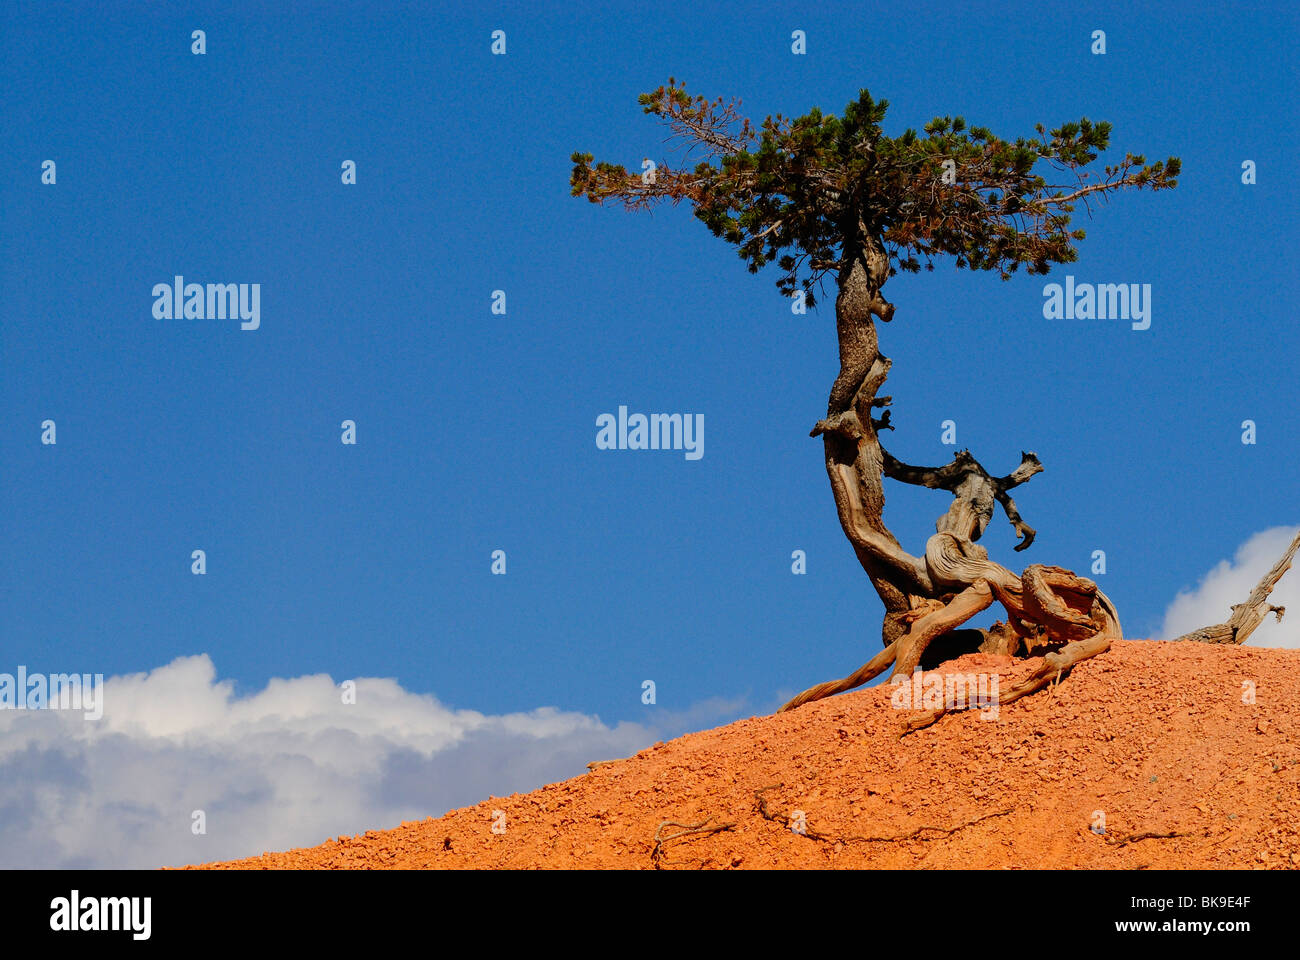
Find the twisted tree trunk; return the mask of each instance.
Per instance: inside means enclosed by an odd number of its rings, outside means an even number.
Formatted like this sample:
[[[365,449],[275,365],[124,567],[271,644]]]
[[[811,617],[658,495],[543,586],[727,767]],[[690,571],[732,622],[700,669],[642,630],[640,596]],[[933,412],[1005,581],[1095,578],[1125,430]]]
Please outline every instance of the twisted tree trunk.
[[[994,478],[966,451],[959,452],[950,464],[937,468],[915,467],[896,460],[880,444],[879,432],[891,428],[888,409],[877,420],[873,411],[889,406],[891,398],[877,396],[891,364],[879,351],[873,316],[890,321],[894,308],[880,295],[890,267],[882,242],[861,224],[855,240],[845,244],[836,307],[840,370],[829,396],[827,415],[811,432],[823,438],[826,466],[841,525],[885,607],[882,635],[885,649],[851,676],[809,689],[783,706],[783,710],[861,685],[893,666],[895,674],[915,671],[931,644],[944,637],[947,656],[975,648],[1010,653],[1050,648],[1061,670],[1105,650],[1122,633],[1115,608],[1095,584],[1058,567],[1030,566],[1021,577],[988,559],[987,551],[976,543],[999,503],[1021,539],[1017,551],[1029,546],[1035,534],[1024,522],[1008,492],[1043,469],[1035,454],[1024,453],[1019,467],[1006,477]],[[907,554],[883,522],[883,478],[949,491],[955,498],[928,541],[923,559]],[[1006,608],[1010,622],[991,631],[956,629],[997,600]]]
[[[1094,583],[1063,568],[1031,565],[1020,576],[992,561],[978,542],[999,504],[1021,540],[1014,549],[1021,552],[1031,544],[1036,533],[1021,517],[1009,492],[1044,469],[1034,453],[1023,453],[1020,465],[1005,477],[992,477],[968,451],[959,451],[948,465],[936,468],[909,466],[884,450],[878,433],[892,428],[887,408],[878,419],[873,412],[889,406],[892,398],[878,395],[891,364],[880,352],[873,317],[891,321],[895,309],[880,294],[889,272],[889,261],[881,241],[860,222],[854,239],[844,245],[836,307],[840,370],[830,393],[826,418],[813,427],[812,435],[823,437],[826,467],[842,528],[884,605],[883,650],[848,677],[811,687],[783,706],[782,711],[860,686],[893,667],[893,675],[913,673],[932,646],[942,651],[943,660],[974,650],[1011,654],[1044,655],[1039,669],[1000,698],[1004,704],[1042,688],[1085,659],[1104,652],[1123,634],[1115,607]],[[920,559],[906,552],[885,525],[883,482],[885,478],[951,492],[953,499]],[[1242,643],[1270,611],[1280,620],[1284,611],[1266,601],[1300,548],[1299,533],[1286,553],[1262,579],[1245,603],[1233,605],[1230,620],[1178,638],[1213,643]],[[958,628],[996,601],[1006,609],[1008,620],[987,630]],[[929,711],[908,724],[908,731],[930,725],[948,710]]]
[[[888,411],[877,421],[872,418],[874,408],[888,406],[890,399],[875,396],[887,375],[891,362],[879,352],[873,313],[888,321],[894,310],[879,294],[888,275],[888,258],[880,242],[859,223],[860,241],[846,247],[839,275],[836,314],[840,370],[830,392],[826,419],[813,428],[812,436],[822,435],[827,471],[843,529],[886,609],[881,635],[886,646],[906,633],[906,617],[918,598],[927,596],[934,590],[923,562],[907,554],[883,522],[884,453],[877,437],[877,428],[888,429]]]

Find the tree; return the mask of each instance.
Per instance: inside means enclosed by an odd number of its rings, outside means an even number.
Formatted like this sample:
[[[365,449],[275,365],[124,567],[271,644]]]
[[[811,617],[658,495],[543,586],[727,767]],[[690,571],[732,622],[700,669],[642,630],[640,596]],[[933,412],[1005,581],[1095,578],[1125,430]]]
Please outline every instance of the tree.
[[[752,273],[775,262],[778,290],[812,305],[827,280],[834,284],[840,370],[830,390],[826,415],[810,432],[822,438],[827,469],[841,525],[885,607],[882,651],[849,677],[812,688],[785,705],[782,710],[860,685],[888,669],[907,675],[929,658],[975,650],[1045,656],[1034,676],[1002,696],[1003,704],[1040,688],[1122,636],[1118,613],[1095,583],[1056,566],[1030,565],[1020,576],[992,561],[978,541],[999,504],[1018,535],[1017,552],[1030,547],[1036,532],[1022,519],[1009,492],[1044,469],[1031,452],[1008,474],[994,477],[965,449],[942,467],[920,467],[898,461],[881,444],[880,433],[891,429],[890,397],[880,395],[891,361],[880,352],[875,320],[892,321],[895,307],[881,295],[886,281],[900,271],[933,270],[936,258],[951,257],[958,268],[996,272],[1005,280],[1022,267],[1033,275],[1075,260],[1084,231],[1071,228],[1071,214],[1080,202],[1088,208],[1125,189],[1171,190],[1181,169],[1178,158],[1152,163],[1133,153],[1098,174],[1085,170],[1110,143],[1110,124],[1083,119],[1012,142],[956,117],[937,117],[922,129],[888,137],[881,129],[888,105],[862,90],[840,118],[814,109],[800,117],[769,116],[756,128],[733,101],[692,96],[672,78],[668,84],[638,98],[645,112],[661,120],[686,154],[697,151],[698,163],[634,173],[585,153],[572,154],[571,193],[599,204],[615,202],[633,210],[686,200],[713,234],[734,245]],[[954,498],[919,557],[906,552],[883,522],[884,478],[946,491]],[[997,600],[1009,619],[986,630],[958,628]]]

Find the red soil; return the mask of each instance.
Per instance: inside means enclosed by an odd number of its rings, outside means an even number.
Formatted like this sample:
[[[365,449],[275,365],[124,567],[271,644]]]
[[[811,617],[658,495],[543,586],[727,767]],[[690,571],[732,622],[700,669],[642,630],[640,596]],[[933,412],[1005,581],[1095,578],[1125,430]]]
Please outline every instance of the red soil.
[[[1081,664],[1057,686],[1003,707],[996,721],[962,712],[899,740],[902,712],[892,708],[888,686],[861,690],[804,706],[787,714],[751,718],[663,743],[573,779],[388,830],[329,840],[320,846],[208,865],[222,869],[531,868],[1053,868],[1293,868],[1300,859],[1300,650],[1219,647],[1195,643],[1118,642],[1108,653]],[[1037,662],[973,654],[943,666],[939,672],[997,673],[1003,691]],[[725,831],[696,833],[669,840],[654,857],[656,831],[665,820],[688,826],[735,824]],[[805,836],[789,828],[794,810],[805,813]],[[494,809],[505,812],[505,833],[492,833]],[[1255,704],[1243,703],[1244,682],[1255,684]],[[1105,834],[1092,831],[1098,810],[1105,814]]]

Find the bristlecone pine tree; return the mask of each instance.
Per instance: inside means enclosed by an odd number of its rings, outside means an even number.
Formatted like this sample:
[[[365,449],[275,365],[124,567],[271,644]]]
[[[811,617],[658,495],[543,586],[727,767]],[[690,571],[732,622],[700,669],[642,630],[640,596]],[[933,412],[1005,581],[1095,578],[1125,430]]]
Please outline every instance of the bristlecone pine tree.
[[[713,234],[735,245],[752,273],[775,262],[780,292],[813,303],[825,280],[834,282],[840,369],[830,391],[826,415],[811,431],[823,440],[826,466],[841,525],[884,605],[883,650],[848,678],[812,687],[786,704],[784,710],[861,685],[892,667],[895,675],[971,650],[1044,657],[1029,679],[1002,693],[1005,704],[1053,682],[1080,661],[1103,652],[1122,634],[1116,609],[1094,583],[1057,566],[1030,565],[1019,575],[992,561],[978,541],[999,504],[1018,535],[1017,552],[1030,546],[1036,533],[1021,517],[1009,492],[1044,469],[1032,452],[1006,476],[993,476],[966,450],[940,468],[901,463],[882,446],[880,432],[891,429],[888,396],[879,395],[891,363],[880,351],[874,318],[889,322],[895,309],[881,294],[890,275],[932,269],[935,257],[951,256],[959,268],[997,272],[1005,280],[1022,266],[1031,274],[1046,274],[1052,265],[1073,262],[1084,231],[1069,228],[1072,210],[1128,188],[1157,191],[1175,188],[1179,159],[1150,163],[1131,153],[1099,175],[1084,170],[1109,144],[1110,124],[1083,119],[1012,142],[954,116],[935,118],[919,133],[885,136],[881,126],[888,105],[863,90],[839,118],[814,109],[802,117],[768,116],[757,129],[739,113],[739,102],[692,96],[672,78],[667,85],[638,98],[645,110],[667,125],[671,139],[701,159],[695,166],[633,173],[585,153],[573,154],[572,194],[633,209],[686,200]],[[882,521],[884,478],[948,491],[954,498],[920,557],[907,553]],[[1299,537],[1260,597],[1240,606],[1243,622],[1210,627],[1187,639],[1239,643],[1271,608],[1263,601],[1300,543]],[[1009,618],[986,629],[958,628],[997,600]],[[938,709],[911,722],[909,730],[931,724],[946,711]]]

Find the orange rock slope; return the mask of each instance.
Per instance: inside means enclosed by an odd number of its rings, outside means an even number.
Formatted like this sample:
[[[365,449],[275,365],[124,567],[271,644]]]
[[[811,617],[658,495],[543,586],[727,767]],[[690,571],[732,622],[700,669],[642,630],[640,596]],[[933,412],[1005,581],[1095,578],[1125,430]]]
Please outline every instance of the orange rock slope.
[[[529,868],[1141,868],[1292,868],[1300,864],[1300,651],[1212,646],[1198,643],[1120,642],[1099,658],[1085,662],[1055,687],[1001,708],[995,720],[971,712],[949,715],[931,727],[898,739],[904,712],[892,705],[889,686],[856,691],[779,715],[751,718],[663,743],[573,779],[388,830],[329,840],[317,846],[207,866],[226,869]],[[974,654],[943,666],[939,672],[996,675],[1003,689],[1035,664]]]

